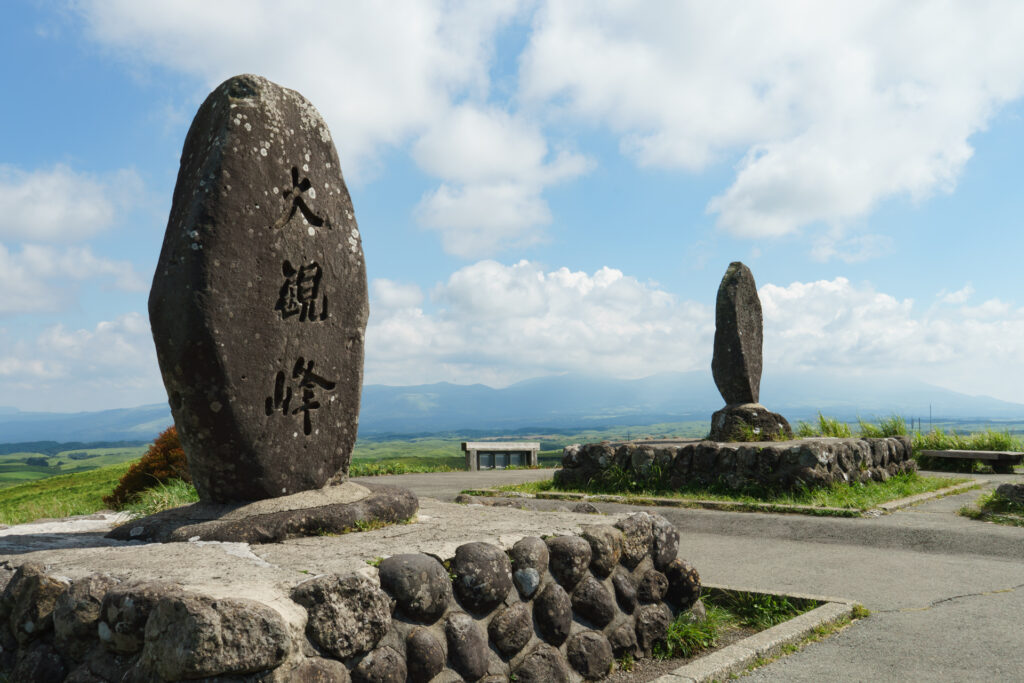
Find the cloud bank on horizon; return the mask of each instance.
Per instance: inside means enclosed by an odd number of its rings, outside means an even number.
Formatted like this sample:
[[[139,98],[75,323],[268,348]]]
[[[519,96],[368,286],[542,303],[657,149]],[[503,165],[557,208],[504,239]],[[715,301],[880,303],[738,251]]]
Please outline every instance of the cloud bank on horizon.
[[[535,376],[570,371],[629,377],[709,367],[715,286],[727,261],[743,258],[759,280],[766,325],[766,368],[884,374],[899,371],[957,390],[1024,402],[1024,308],[1013,287],[996,287],[941,244],[919,259],[944,251],[943,283],[926,293],[902,280],[884,260],[905,247],[903,230],[944,240],[928,208],[940,200],[980,202],[959,188],[970,176],[978,140],[1024,97],[1024,5],[1014,2],[948,4],[859,2],[700,3],[692,2],[489,2],[302,3],[84,1],[25,25],[36,41],[70,40],[80,54],[122,74],[120,84],[142,99],[164,78],[193,99],[161,113],[159,101],[140,119],[162,116],[177,149],[196,103],[216,84],[235,73],[256,72],[301,92],[319,107],[332,129],[365,231],[360,194],[387,197],[383,184],[402,183],[402,201],[390,216],[385,251],[371,255],[372,315],[367,337],[366,382],[396,384],[448,381],[500,385]],[[143,230],[132,225],[176,167],[171,158],[96,159],[77,150],[45,159],[0,158],[0,390],[20,408],[64,410],[132,405],[163,400],[145,312],[145,292],[163,225],[149,217]],[[661,192],[650,214],[675,215],[669,233],[622,221],[618,185]],[[649,249],[654,242],[706,254],[710,275],[681,276],[682,262]],[[996,246],[1014,229],[998,222],[969,228]],[[1013,116],[1004,126],[1019,144],[1022,125]],[[31,201],[44,185],[49,201]],[[169,206],[169,192],[150,216]],[[983,225],[986,203],[975,207]]]

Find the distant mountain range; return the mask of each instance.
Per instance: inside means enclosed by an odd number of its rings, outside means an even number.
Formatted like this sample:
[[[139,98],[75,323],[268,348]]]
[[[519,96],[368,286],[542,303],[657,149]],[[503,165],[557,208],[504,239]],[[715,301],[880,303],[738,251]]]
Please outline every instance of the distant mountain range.
[[[505,388],[444,383],[414,386],[364,386],[360,423],[360,435],[416,433],[469,430],[607,426],[619,424],[639,425],[660,422],[707,420],[723,403],[708,372],[666,373],[635,380],[625,380],[569,375],[550,376],[523,381]],[[888,377],[829,377],[818,374],[765,375],[761,392],[762,403],[793,421],[812,418],[819,412],[849,420],[898,414],[910,418],[929,418],[929,409],[936,420],[1024,420],[1024,405],[981,396],[970,396],[913,380]],[[0,443],[43,440],[82,441],[149,440],[172,422],[166,403],[132,408],[70,414],[22,411],[0,406]]]

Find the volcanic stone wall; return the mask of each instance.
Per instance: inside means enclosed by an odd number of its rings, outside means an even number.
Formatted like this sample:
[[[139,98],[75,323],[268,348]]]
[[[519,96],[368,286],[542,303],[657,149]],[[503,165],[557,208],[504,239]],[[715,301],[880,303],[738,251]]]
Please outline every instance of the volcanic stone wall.
[[[4,573],[6,585],[0,597],[0,669],[13,680],[82,683],[208,679],[223,681],[435,681],[574,681],[603,678],[617,656],[649,656],[655,643],[664,638],[673,616],[698,604],[700,577],[686,561],[677,558],[680,534],[663,517],[638,512],[613,525],[585,525],[580,535],[521,539],[508,551],[487,543],[465,543],[447,561],[428,554],[400,554],[380,561],[377,580],[361,574],[315,576],[293,587],[290,594],[294,614],[305,615],[305,625],[287,622],[279,610],[252,599],[217,599],[170,584],[125,582],[102,574],[73,581],[48,574],[41,565],[26,564]]]
[[[905,436],[879,438],[818,438],[773,442],[726,442],[704,441],[672,445],[637,442],[614,444],[607,442],[568,446],[563,450],[562,468],[554,473],[555,481],[563,485],[582,486],[614,466],[640,477],[660,477],[673,488],[693,483],[705,485],[721,482],[737,490],[751,484],[786,489],[798,486],[817,487],[840,483],[883,481],[896,474],[916,471],[916,462],[912,458],[911,440]]]

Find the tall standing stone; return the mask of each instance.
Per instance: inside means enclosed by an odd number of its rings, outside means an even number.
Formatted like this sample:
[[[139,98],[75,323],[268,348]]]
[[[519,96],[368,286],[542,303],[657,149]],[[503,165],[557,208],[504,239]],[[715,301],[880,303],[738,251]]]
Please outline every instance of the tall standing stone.
[[[302,95],[255,75],[234,76],[215,89],[200,107],[185,142],[169,220],[148,303],[160,368],[193,480],[203,501],[249,501],[286,495],[345,481],[356,436],[362,378],[364,333],[368,314],[366,274],[359,230],[330,133],[319,113]]]
[[[717,441],[744,440],[767,440],[792,436],[791,428],[785,418],[768,410],[758,402],[762,369],[763,325],[762,310],[754,279],[750,269],[740,262],[731,262],[719,286],[716,303],[716,329],[711,373],[727,406],[713,414],[709,439]]]
[[[712,365],[712,373],[717,386],[726,404],[758,403],[762,364],[763,328],[762,310],[753,276],[749,268],[740,262],[731,262],[722,280],[718,291],[716,305],[716,327]]]

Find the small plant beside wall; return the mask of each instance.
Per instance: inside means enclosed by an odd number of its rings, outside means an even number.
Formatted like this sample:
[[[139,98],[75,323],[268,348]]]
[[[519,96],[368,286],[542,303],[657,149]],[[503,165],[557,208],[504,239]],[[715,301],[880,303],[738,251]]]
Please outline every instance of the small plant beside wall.
[[[976,520],[1011,526],[1024,527],[1024,504],[1005,495],[998,490],[979,497],[974,505],[964,506],[957,512],[961,515]]]
[[[159,435],[138,463],[133,464],[122,477],[112,493],[103,497],[103,502],[112,508],[118,510],[124,509],[129,503],[136,502],[144,491],[166,485],[173,480],[179,480],[190,486],[191,480],[185,455],[181,447],[176,428],[173,425]]]

